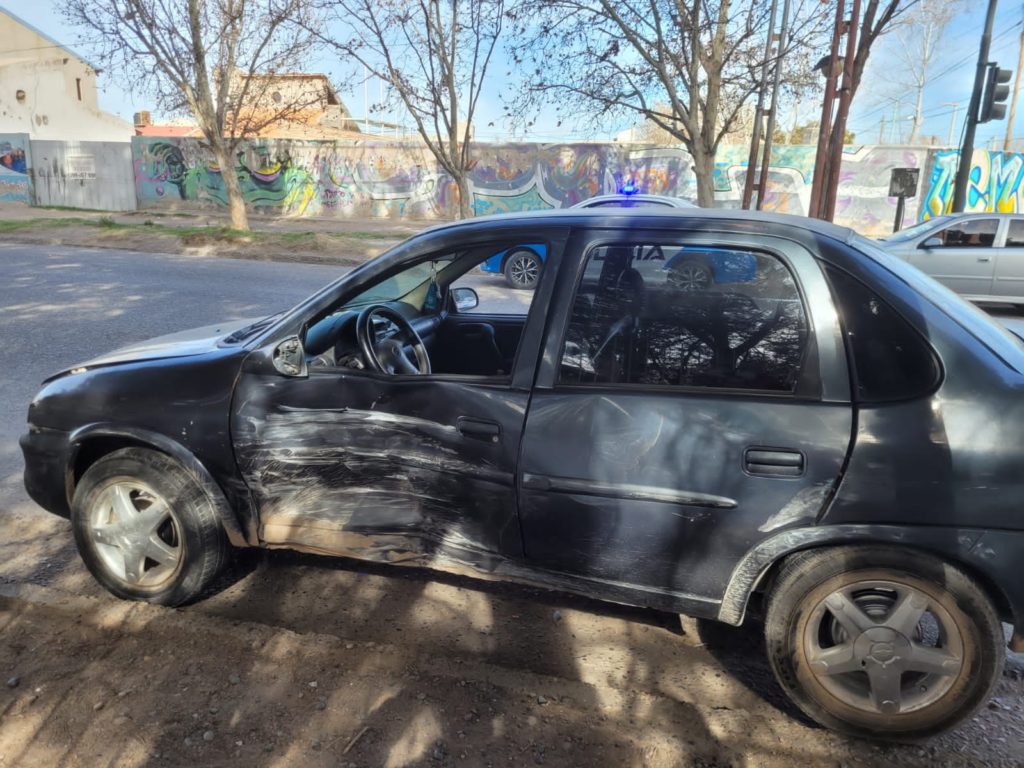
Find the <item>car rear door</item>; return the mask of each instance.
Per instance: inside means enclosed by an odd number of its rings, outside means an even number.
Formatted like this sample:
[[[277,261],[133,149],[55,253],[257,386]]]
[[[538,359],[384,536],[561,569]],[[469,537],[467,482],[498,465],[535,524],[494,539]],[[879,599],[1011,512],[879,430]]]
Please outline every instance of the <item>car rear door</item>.
[[[716,602],[740,557],[761,539],[792,526],[813,524],[838,480],[851,440],[853,417],[842,339],[827,285],[811,253],[791,241],[765,236],[633,230],[579,233],[566,253],[583,252],[583,260],[565,260],[557,289],[556,305],[526,422],[518,476],[525,556],[535,565],[555,571],[689,597],[698,602]],[[732,259],[745,252],[756,268],[721,272],[733,275],[698,292],[670,283],[646,284],[627,256],[657,245],[666,251],[722,249]]]
[[[995,246],[1000,224],[998,217],[968,218],[958,220],[940,230],[929,235],[910,256],[909,262],[963,296],[987,296],[992,294],[995,268]],[[936,240],[941,241],[941,245],[925,247],[924,243]]]
[[[1001,235],[999,242],[1001,246],[994,249],[995,255],[995,269],[992,296],[1006,297],[1018,302],[1024,301],[1024,217],[1005,217],[1003,222],[1004,231]]]

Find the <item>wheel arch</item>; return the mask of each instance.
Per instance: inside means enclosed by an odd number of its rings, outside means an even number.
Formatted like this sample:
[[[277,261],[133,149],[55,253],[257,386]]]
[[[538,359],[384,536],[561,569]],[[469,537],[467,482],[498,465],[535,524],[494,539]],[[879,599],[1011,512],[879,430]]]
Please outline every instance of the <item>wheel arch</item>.
[[[76,430],[69,437],[69,449],[65,473],[65,486],[69,507],[77,483],[90,466],[104,456],[120,448],[136,447],[145,448],[165,454],[178,462],[206,491],[211,499],[222,526],[231,544],[240,547],[249,546],[237,517],[221,487],[202,463],[184,446],[163,434],[133,427],[100,423],[87,425]]]
[[[1020,606],[1015,607],[1007,594],[985,570],[972,561],[970,553],[984,532],[976,530],[919,528],[893,526],[844,525],[821,528],[801,528],[782,532],[762,542],[750,550],[734,568],[719,609],[718,620],[736,626],[743,622],[751,596],[771,585],[772,580],[788,557],[805,551],[869,545],[903,548],[942,559],[955,566],[975,580],[992,601],[1001,618],[1010,623],[1020,623]]]

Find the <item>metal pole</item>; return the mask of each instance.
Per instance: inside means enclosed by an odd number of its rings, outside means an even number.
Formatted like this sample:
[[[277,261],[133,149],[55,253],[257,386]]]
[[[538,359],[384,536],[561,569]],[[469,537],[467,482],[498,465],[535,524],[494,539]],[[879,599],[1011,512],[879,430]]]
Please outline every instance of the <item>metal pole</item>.
[[[894,225],[894,232],[900,231],[905,212],[905,198],[901,195],[897,197],[897,202]]]
[[[768,31],[765,48],[751,140],[741,205],[743,209],[749,209],[754,188],[754,181],[760,138],[761,126],[764,110],[765,93],[767,86],[772,37],[774,32],[775,18],[777,7],[777,0],[772,0],[768,25]]]
[[[846,124],[853,93],[853,73],[857,47],[857,34],[860,21],[860,0],[853,0],[847,36],[847,45],[839,107],[838,107],[835,125],[832,132],[832,143],[830,147],[830,172],[825,196],[824,215],[820,217],[831,222],[834,217],[836,201],[845,137]]]
[[[998,0],[989,0],[984,31],[981,39],[974,87],[969,104],[963,143],[960,150],[952,207],[952,212],[962,212],[965,207],[967,187],[972,163],[975,136],[981,97],[987,71],[992,29]]]
[[[951,146],[954,144],[956,122],[960,104],[960,102],[947,102],[942,104],[945,106],[951,106],[953,107],[949,132],[948,145]]]
[[[1024,69],[1024,29],[1022,29],[1019,44],[1019,52],[1018,63],[1014,78],[1014,82],[1005,136],[1003,144],[1003,152],[1009,152],[1012,139],[1013,124],[1015,119],[1016,105],[1021,83],[1021,70]]]
[[[883,144],[884,130],[885,132],[886,122],[884,114],[881,118],[880,123],[878,142],[879,144]]]
[[[757,210],[762,210],[765,193],[767,187],[777,110],[778,97],[781,81],[782,59],[787,49],[788,43],[788,25],[791,0],[784,0],[773,82],[773,87],[766,129],[766,133],[758,188],[758,193],[756,205]]]
[[[812,182],[811,194],[808,213],[810,217],[820,218],[822,200],[825,183],[824,176],[827,166],[827,156],[836,86],[839,40],[841,35],[845,8],[845,0],[837,0],[835,27],[832,40],[828,65],[826,87],[822,109]]]

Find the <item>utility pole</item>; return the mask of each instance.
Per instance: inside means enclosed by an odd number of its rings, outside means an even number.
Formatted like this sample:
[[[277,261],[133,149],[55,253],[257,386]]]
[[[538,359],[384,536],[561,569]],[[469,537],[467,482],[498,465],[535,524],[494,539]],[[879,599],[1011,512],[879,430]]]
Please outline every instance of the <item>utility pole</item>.
[[[955,130],[960,103],[961,102],[946,102],[941,105],[944,106],[949,106],[953,107],[949,132],[948,143],[949,146],[953,146],[955,137]]]
[[[880,120],[879,135],[878,140],[878,144],[882,144],[884,139],[884,135],[886,124],[886,120],[884,114]]]
[[[763,208],[764,199],[767,188],[778,103],[778,97],[781,85],[781,72],[783,56],[788,49],[789,41],[789,19],[791,0],[784,0],[781,24],[779,31],[772,93],[767,122],[766,133],[761,166],[756,207],[759,211]]]
[[[749,209],[754,189],[758,151],[760,147],[762,121],[765,113],[764,106],[766,94],[771,53],[772,38],[774,31],[777,6],[777,0],[772,0],[769,13],[768,30],[762,63],[757,102],[755,110],[750,147],[741,204],[742,209]]]
[[[967,186],[972,163],[975,135],[979,117],[978,113],[987,72],[992,30],[996,11],[997,0],[989,0],[984,30],[981,39],[974,87],[968,107],[967,121],[959,157],[952,207],[952,212],[962,212],[965,206]]]
[[[826,85],[819,126],[819,130],[808,216],[822,219],[821,213],[824,189],[827,185],[824,175],[827,167],[827,157],[831,133],[833,110],[836,93],[836,89],[839,45],[843,27],[845,6],[845,0],[837,0],[835,25],[828,59],[825,65]]]
[[[1021,83],[1021,73],[1024,68],[1024,28],[1022,28],[1021,34],[1019,40],[1019,50],[1018,65],[1015,74],[1014,81],[1010,103],[1010,107],[1003,147],[1003,152],[1009,152],[1012,139],[1013,126],[1015,118],[1016,104]]]
[[[830,147],[830,173],[824,197],[823,220],[832,221],[834,217],[845,137],[846,125],[853,94],[853,77],[857,46],[857,34],[860,21],[860,0],[852,0],[849,23],[846,31],[847,43],[839,105],[837,111],[835,126],[832,133],[833,140]]]

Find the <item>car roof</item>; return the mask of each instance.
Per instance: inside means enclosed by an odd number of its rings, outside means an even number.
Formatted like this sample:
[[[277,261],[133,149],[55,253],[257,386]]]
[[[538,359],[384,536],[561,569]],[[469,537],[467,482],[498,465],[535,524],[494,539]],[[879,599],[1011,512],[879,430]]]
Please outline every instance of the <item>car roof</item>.
[[[608,228],[620,227],[627,221],[656,228],[674,222],[731,222],[765,224],[781,228],[797,229],[846,242],[859,235],[852,230],[826,221],[800,216],[739,209],[673,208],[617,208],[613,207],[591,208],[577,208],[573,207],[536,211],[512,212],[471,218],[435,225],[424,230],[413,238],[456,233],[463,229],[467,231],[529,226],[538,224]]]

